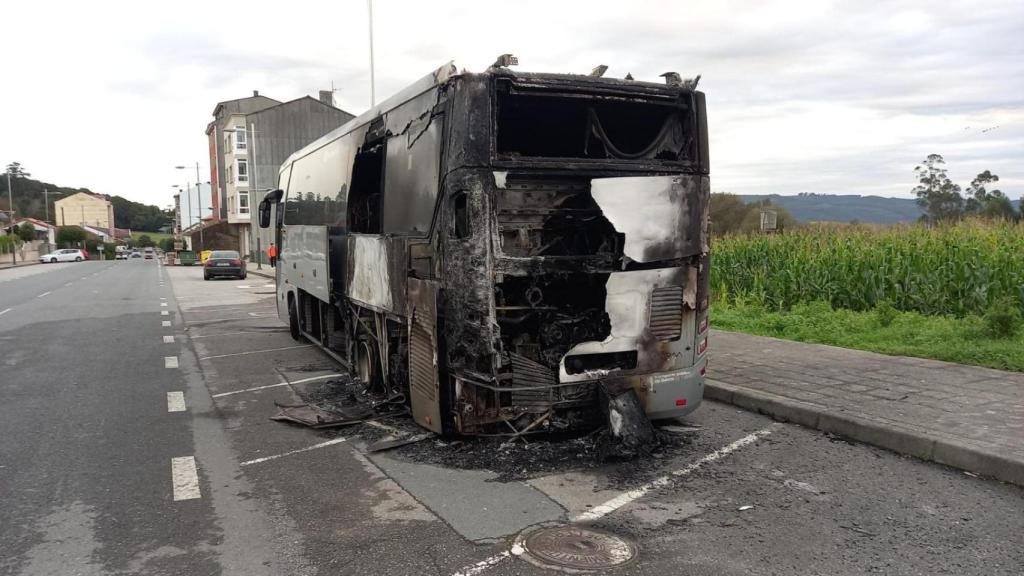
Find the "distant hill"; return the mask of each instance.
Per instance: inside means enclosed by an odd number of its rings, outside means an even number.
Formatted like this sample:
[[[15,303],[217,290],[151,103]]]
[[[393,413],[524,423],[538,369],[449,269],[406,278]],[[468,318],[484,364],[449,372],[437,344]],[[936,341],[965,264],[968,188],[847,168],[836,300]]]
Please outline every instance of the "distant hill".
[[[13,199],[17,217],[33,217],[41,220],[46,217],[46,209],[44,205],[44,189],[48,190],[49,214],[52,223],[55,217],[53,203],[62,198],[79,192],[96,193],[86,188],[77,188],[63,187],[25,177],[12,178]],[[173,215],[156,206],[139,203],[117,196],[108,196],[114,207],[115,227],[138,231],[158,232],[173,219]],[[5,174],[0,171],[0,210],[8,210]]]
[[[874,196],[816,194],[805,193],[793,196],[773,195],[742,195],[741,198],[747,203],[758,202],[768,197],[772,204],[785,208],[799,221],[829,221],[846,222],[857,220],[863,223],[889,224],[901,222],[913,222],[918,220],[922,213],[912,198],[894,198]],[[1014,202],[1015,208],[1019,210],[1020,200]]]

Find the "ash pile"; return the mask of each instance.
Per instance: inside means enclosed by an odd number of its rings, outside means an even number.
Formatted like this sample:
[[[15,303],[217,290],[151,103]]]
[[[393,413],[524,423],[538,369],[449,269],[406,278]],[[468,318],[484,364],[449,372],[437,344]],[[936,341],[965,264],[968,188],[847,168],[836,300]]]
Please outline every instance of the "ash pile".
[[[517,481],[557,472],[586,470],[610,464],[623,464],[623,473],[631,476],[648,468],[656,468],[659,460],[685,451],[701,428],[674,421],[653,425],[647,418],[636,395],[632,390],[612,396],[605,395],[602,405],[605,419],[596,421],[591,429],[569,431],[542,423],[527,432],[460,438],[442,438],[420,428],[412,419],[401,395],[386,395],[369,389],[355,378],[344,376],[336,379],[294,387],[304,404],[278,405],[280,410],[272,419],[323,429],[347,427],[365,441],[369,452],[387,450],[416,462],[460,469],[489,471],[496,474],[495,481]]]

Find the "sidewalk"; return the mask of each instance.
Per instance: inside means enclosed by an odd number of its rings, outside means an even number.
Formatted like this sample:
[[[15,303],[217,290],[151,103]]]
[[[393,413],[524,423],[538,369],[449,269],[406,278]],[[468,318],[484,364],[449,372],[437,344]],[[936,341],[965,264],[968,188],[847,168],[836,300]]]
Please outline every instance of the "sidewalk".
[[[1024,374],[915,358],[890,356],[823,345],[802,343],[714,330],[712,336],[706,396],[792,422],[899,452],[1024,486]]]
[[[8,254],[0,256],[1,257],[6,257],[4,261],[0,262],[0,269],[7,269],[16,267],[19,268],[25,266],[37,265],[40,264],[38,258],[28,261],[24,261],[19,258],[16,266],[11,266],[10,255]]]

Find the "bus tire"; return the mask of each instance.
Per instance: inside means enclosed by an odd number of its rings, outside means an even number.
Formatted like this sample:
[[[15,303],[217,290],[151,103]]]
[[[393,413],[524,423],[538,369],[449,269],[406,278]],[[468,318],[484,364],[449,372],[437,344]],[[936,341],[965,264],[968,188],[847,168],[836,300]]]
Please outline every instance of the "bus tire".
[[[297,341],[302,341],[302,336],[300,329],[299,320],[296,308],[295,299],[293,298],[289,300],[289,328],[291,337]]]

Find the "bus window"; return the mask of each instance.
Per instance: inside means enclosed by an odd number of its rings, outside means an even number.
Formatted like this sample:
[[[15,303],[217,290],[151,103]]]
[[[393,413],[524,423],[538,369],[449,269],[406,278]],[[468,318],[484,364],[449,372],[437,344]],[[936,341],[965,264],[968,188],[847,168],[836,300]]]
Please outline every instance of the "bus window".
[[[390,138],[387,143],[387,159],[385,165],[384,231],[390,233],[424,235],[429,231],[437,198],[439,181],[440,143],[444,116],[432,117],[428,111],[424,116],[411,122],[403,133]]]
[[[384,159],[384,144],[376,144],[356,155],[353,167],[352,178],[352,186],[349,194],[348,211],[348,218],[350,231],[355,233],[372,234],[379,234],[381,230],[381,195],[382,183],[381,178]]]
[[[341,138],[295,161],[292,168],[288,189],[285,220],[288,224],[310,225],[345,226],[346,205],[349,186],[348,182],[353,152],[350,138]]]

